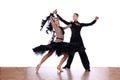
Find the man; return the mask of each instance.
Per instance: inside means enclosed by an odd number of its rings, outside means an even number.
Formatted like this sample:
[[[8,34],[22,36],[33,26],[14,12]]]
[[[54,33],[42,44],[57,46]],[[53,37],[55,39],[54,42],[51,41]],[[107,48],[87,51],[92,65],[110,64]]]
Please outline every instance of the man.
[[[93,24],[100,18],[96,16],[94,20],[90,23],[79,23],[78,20],[79,15],[76,13],[73,14],[73,22],[69,22],[65,20],[57,14],[57,10],[55,10],[54,13],[58,15],[57,16],[61,21],[67,25],[71,24],[72,26],[70,28],[72,33],[71,36],[70,43],[74,43],[74,42],[78,44],[82,47],[85,48],[83,42],[83,41],[80,34],[82,27],[87,26],[93,25]],[[82,51],[78,51],[80,57],[84,68],[85,68],[85,71],[90,71],[90,65],[89,60],[85,51],[86,50]],[[69,70],[74,57],[74,53],[73,55],[71,55],[68,57],[67,64],[62,68],[66,69],[67,67]]]

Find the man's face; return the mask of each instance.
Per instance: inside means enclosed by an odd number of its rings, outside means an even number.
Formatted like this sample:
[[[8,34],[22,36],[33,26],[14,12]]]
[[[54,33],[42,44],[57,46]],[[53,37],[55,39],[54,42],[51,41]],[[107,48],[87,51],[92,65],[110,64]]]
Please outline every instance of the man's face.
[[[73,16],[73,20],[76,21],[78,20],[78,17],[74,12]]]

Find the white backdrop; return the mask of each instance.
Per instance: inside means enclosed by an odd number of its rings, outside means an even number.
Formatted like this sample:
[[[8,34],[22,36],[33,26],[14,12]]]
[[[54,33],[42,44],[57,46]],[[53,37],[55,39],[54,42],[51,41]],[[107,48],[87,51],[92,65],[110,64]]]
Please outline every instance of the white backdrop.
[[[72,14],[75,12],[79,13],[80,16],[79,19],[80,22],[86,22],[84,23],[91,22],[94,18],[95,16],[99,16],[99,20],[92,26],[83,28],[81,32],[82,37],[86,48],[86,51],[90,61],[92,67],[108,67],[113,66],[120,67],[120,62],[119,64],[120,59],[119,56],[120,52],[119,47],[120,49],[120,38],[119,33],[120,35],[119,29],[120,26],[119,21],[120,17],[119,4],[118,0],[67,0],[1,0],[0,3],[0,66],[36,66],[36,65],[42,57],[41,56],[37,56],[32,52],[32,48],[37,46],[41,44],[47,44],[51,36],[52,35],[46,35],[45,30],[44,28],[42,32],[40,32],[40,28],[41,20],[51,12],[55,9],[58,9],[58,13],[64,18],[69,21],[73,20],[72,19]],[[57,56],[53,55],[42,65],[45,66],[57,66],[58,63],[61,58],[62,57],[58,58]],[[82,66],[78,54],[76,54],[73,62],[72,66]],[[66,32],[65,37],[65,41],[69,41],[71,34],[70,29],[67,29]],[[65,26],[62,22],[60,26]]]

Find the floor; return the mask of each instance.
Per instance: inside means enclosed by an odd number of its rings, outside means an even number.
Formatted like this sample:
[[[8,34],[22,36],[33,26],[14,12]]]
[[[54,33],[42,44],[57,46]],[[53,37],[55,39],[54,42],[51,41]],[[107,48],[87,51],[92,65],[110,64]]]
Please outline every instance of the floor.
[[[91,71],[90,72],[86,72],[82,69],[76,68],[72,68],[71,70],[67,69],[63,70],[63,72],[61,72],[61,73],[57,71],[55,67],[43,67],[40,69],[38,74],[35,73],[35,68],[33,67],[0,67],[0,80],[120,80],[120,67],[95,67],[91,68]]]

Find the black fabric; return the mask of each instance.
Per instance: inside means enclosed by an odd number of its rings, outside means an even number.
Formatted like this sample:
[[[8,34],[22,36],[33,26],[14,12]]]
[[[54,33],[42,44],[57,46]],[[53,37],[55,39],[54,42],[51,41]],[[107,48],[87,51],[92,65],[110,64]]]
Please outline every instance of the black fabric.
[[[85,51],[80,51],[78,52],[82,63],[84,68],[85,68],[86,70],[91,68],[90,67],[89,65],[90,65],[88,57]],[[73,55],[69,55],[69,59],[68,57],[67,64],[64,66],[70,68],[74,57],[74,52],[73,54],[72,52]]]
[[[51,14],[45,18],[47,19],[42,19],[41,26],[40,32],[42,30],[46,23],[48,21],[49,21],[50,17],[50,16],[54,17],[53,13],[49,13]],[[53,28],[50,22],[49,22],[48,22],[48,26],[46,32],[48,35],[48,31],[53,31]]]
[[[84,47],[83,40],[82,40],[80,32],[81,32],[82,27],[87,26],[93,25],[96,21],[97,20],[94,20],[90,23],[79,23],[78,21],[74,22],[69,22],[65,20],[57,14],[58,18],[64,23],[67,25],[71,24],[73,26],[70,27],[71,31],[72,32],[70,42],[72,42],[70,43],[75,42],[80,44],[80,46]]]
[[[36,53],[34,54],[45,54],[43,53],[49,50],[54,50],[55,48],[54,49],[55,46],[53,41],[51,44],[45,45],[41,45],[36,47],[32,49],[33,51],[34,52]]]
[[[90,68],[89,61],[89,60],[86,54],[85,49],[82,38],[81,39],[81,34],[80,34],[82,27],[87,26],[93,25],[96,21],[97,20],[94,20],[90,23],[79,23],[78,21],[74,22],[69,22],[65,20],[60,16],[57,14],[57,18],[58,16],[60,20],[67,25],[71,24],[72,26],[70,28],[72,33],[71,36],[70,43],[75,43],[79,45],[80,47],[84,48],[84,51],[78,51],[83,65],[85,69],[89,69]],[[68,63],[64,66],[70,68],[72,61],[74,57],[74,52],[73,55],[69,55],[67,62]]]
[[[89,71],[90,67],[89,65],[90,65],[88,57],[85,51],[79,51],[79,53],[81,60],[82,63],[84,68],[87,70],[88,69]]]
[[[85,49],[80,46],[79,45],[79,44],[74,43],[60,42],[53,42],[53,43],[46,45],[41,45],[37,47],[33,48],[33,50],[35,53],[36,54],[43,54],[45,51],[52,50],[56,51],[56,55],[59,56],[61,56],[63,54],[74,55],[71,53],[73,53],[77,51],[84,51]]]

